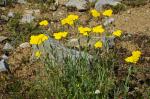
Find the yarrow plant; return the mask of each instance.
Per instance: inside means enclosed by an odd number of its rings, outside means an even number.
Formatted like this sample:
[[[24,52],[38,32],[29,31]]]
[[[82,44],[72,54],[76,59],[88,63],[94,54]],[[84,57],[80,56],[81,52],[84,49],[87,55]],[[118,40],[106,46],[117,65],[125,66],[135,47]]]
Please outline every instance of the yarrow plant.
[[[122,32],[121,30],[117,30],[113,32],[113,35],[119,37],[121,36]]]
[[[100,48],[104,45],[103,44],[101,41],[97,41],[94,46],[96,47],[94,48]]]
[[[99,24],[94,26],[90,26],[78,25],[74,23],[79,19],[79,16],[74,14],[70,14],[65,18],[60,21],[62,26],[62,27],[66,27],[64,25],[74,26],[75,27],[70,29],[78,29],[78,34],[84,35],[78,38],[82,37],[90,39],[90,36],[94,35],[98,36],[98,40],[92,44],[93,48],[91,52],[93,56],[92,57],[92,58],[88,60],[86,55],[78,59],[74,53],[76,50],[69,49],[70,53],[71,53],[76,57],[72,58],[76,60],[72,60],[70,57],[64,58],[64,61],[60,64],[58,64],[52,61],[49,57],[47,59],[47,52],[50,52],[50,56],[55,59],[55,54],[59,54],[60,55],[58,56],[63,57],[64,53],[69,53],[65,50],[65,52],[60,54],[60,53],[62,49],[60,48],[58,52],[56,51],[55,53],[55,49],[57,46],[48,45],[48,47],[46,46],[46,50],[42,54],[43,49],[42,51],[38,49],[34,52],[34,55],[37,59],[45,55],[46,58],[44,58],[44,63],[46,70],[43,72],[47,75],[47,79],[44,74],[44,81],[42,77],[40,78],[43,80],[39,80],[36,82],[43,82],[38,86],[41,86],[43,91],[47,94],[45,95],[41,94],[45,97],[59,99],[65,98],[70,99],[74,98],[75,99],[85,98],[86,99],[104,99],[111,98],[108,96],[115,96],[113,95],[112,95],[112,91],[115,85],[115,83],[110,76],[112,72],[112,67],[114,68],[115,63],[111,60],[114,60],[113,53],[105,51],[109,45],[110,42],[108,42],[107,37],[111,37],[115,38],[121,37],[123,31],[118,29],[110,33],[106,26]],[[43,44],[42,49],[43,47],[50,42],[43,43],[49,39],[47,35],[43,34],[38,34],[40,35],[32,35],[30,38],[30,44],[35,45],[39,48],[41,48],[39,46]],[[52,36],[55,40],[59,40],[61,43],[61,40],[65,38],[68,39],[71,33],[63,28],[63,30],[58,30],[52,34]],[[98,11],[94,9],[90,11],[90,14],[95,18],[102,16],[106,19],[107,19],[112,16],[113,12],[111,9],[103,11],[103,13],[98,12]],[[138,62],[141,56],[141,52],[139,51],[133,51],[131,56],[130,56],[124,59],[128,63],[134,63],[134,64]],[[39,23],[40,26],[46,26],[49,24],[48,21],[44,20]],[[76,52],[81,53],[77,56],[84,53],[81,52],[82,48]],[[86,51],[90,53],[89,49],[83,51],[83,52],[87,52]],[[42,91],[37,88],[36,92],[40,91]],[[56,57],[56,62],[59,57]],[[65,49],[66,48],[64,46],[63,49]],[[53,54],[52,52],[54,52],[54,56]],[[127,82],[125,85],[127,86]],[[80,41],[80,39],[77,40]],[[90,46],[86,47],[87,48]],[[51,50],[48,49],[53,49]],[[110,56],[108,55],[111,54]],[[97,90],[94,89],[99,89]]]
[[[46,40],[48,40],[48,36],[47,36],[44,34],[41,34],[37,35],[32,35],[30,38],[30,44],[33,44],[38,45],[42,43]]]
[[[133,51],[132,54],[132,56],[125,58],[125,61],[129,63],[133,63],[136,64],[140,58],[141,56],[141,52],[139,51]]]
[[[113,11],[110,9],[109,10],[105,10],[103,13],[103,15],[108,17],[112,16]]]
[[[78,29],[80,33],[81,34],[85,36],[88,36],[92,29],[88,27],[84,27],[80,26],[79,28],[78,26]]]
[[[102,25],[98,25],[100,26],[93,27],[92,29],[94,33],[97,33],[102,34],[105,30]]]
[[[90,11],[93,17],[99,17],[100,15],[100,13],[96,10],[94,9]]]
[[[40,22],[39,25],[42,26],[47,26],[49,24],[47,20],[44,20]]]
[[[72,15],[69,15],[64,19],[61,20],[61,24],[63,25],[67,24],[71,26],[75,23],[74,22],[78,19],[78,16],[76,15],[70,14]]]
[[[53,35],[56,40],[59,40],[66,37],[68,34],[68,32],[57,32],[59,33],[54,33]]]

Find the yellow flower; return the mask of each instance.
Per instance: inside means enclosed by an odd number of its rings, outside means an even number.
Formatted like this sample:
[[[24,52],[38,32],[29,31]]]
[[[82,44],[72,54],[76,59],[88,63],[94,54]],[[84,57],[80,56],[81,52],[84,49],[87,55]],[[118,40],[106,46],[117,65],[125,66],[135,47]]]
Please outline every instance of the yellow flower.
[[[103,45],[104,44],[100,41],[97,41],[94,45],[95,48],[101,48]]]
[[[122,31],[121,30],[117,30],[113,32],[113,35],[116,36],[120,37],[122,33]]]
[[[100,13],[96,10],[94,9],[90,11],[93,17],[99,17],[100,15]]]
[[[74,23],[74,21],[78,19],[78,16],[76,15],[67,15],[69,16],[61,20],[61,24],[63,25],[67,24],[72,26]]]
[[[79,26],[81,27],[78,27],[79,32],[83,35],[86,36],[88,36],[90,31],[91,31],[91,28],[85,27]]]
[[[109,10],[105,10],[103,13],[104,16],[108,16],[108,17],[112,16],[113,11],[110,9]]]
[[[133,51],[132,54],[132,56],[125,58],[125,61],[131,63],[138,63],[136,62],[140,59],[141,55],[141,52],[139,51]]]
[[[43,26],[47,26],[49,24],[47,20],[44,20],[40,22],[39,25]]]
[[[139,51],[133,51],[132,54],[132,56],[139,57],[141,56],[141,52]]]
[[[98,25],[100,26],[93,27],[93,32],[98,33],[103,33],[105,31],[103,27],[101,26],[103,25]]]
[[[37,51],[36,50],[35,55],[38,59],[41,55],[41,52],[40,51]]]
[[[57,32],[59,33],[54,33],[53,35],[56,40],[60,40],[62,37],[66,37],[68,34],[68,32]]]
[[[47,36],[43,34],[40,34],[36,36],[34,35],[33,34],[30,38],[30,44],[38,44],[38,45],[45,41],[46,40],[48,40],[48,36]]]
[[[76,15],[71,14],[70,16],[69,14],[67,18],[73,20],[74,21],[78,19],[79,17]]]

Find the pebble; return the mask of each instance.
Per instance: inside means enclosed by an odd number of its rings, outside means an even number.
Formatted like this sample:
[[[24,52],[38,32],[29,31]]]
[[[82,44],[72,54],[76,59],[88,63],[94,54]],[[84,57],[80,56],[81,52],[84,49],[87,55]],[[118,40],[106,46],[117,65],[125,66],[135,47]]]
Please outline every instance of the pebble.
[[[6,43],[3,48],[3,50],[12,50],[13,48],[11,44],[7,43]]]
[[[4,36],[0,36],[0,42],[2,42],[8,38]]]
[[[31,47],[29,43],[27,42],[23,43],[18,46],[21,48],[26,48]]]

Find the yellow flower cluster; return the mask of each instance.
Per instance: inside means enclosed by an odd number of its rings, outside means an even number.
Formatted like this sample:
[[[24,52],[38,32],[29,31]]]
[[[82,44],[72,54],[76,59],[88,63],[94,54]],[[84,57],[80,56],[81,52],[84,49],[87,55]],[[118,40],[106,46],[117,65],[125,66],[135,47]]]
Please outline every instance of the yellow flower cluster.
[[[93,17],[99,17],[100,15],[100,13],[96,10],[94,9],[90,11]]]
[[[105,10],[103,13],[103,15],[108,17],[112,16],[113,11],[110,9],[109,10]]]
[[[41,52],[40,51],[37,51],[36,50],[35,55],[38,59],[41,55]]]
[[[113,12],[113,10],[109,9],[110,10],[106,10],[101,14],[108,17],[112,16]],[[98,11],[94,9],[90,11],[93,17],[99,17],[100,16],[100,12],[98,12]]]
[[[79,32],[85,36],[88,36],[90,31],[91,31],[91,28],[85,27],[79,26],[81,27],[78,27]]]
[[[125,58],[125,61],[131,63],[137,63],[137,62],[141,56],[141,52],[139,51],[133,51],[132,54],[132,56]]]
[[[48,40],[48,36],[47,36],[43,34],[39,34],[39,35],[34,36],[36,35],[34,35],[30,37],[30,44],[36,44],[34,45],[38,44],[38,45],[45,41],[46,40]]]
[[[101,48],[103,45],[104,44],[100,41],[97,41],[94,45],[95,48]]]
[[[93,27],[92,31],[93,29],[93,32],[98,33],[102,33],[106,30],[101,26],[103,25],[98,25],[100,26]]]
[[[47,20],[44,20],[40,22],[39,25],[42,26],[47,26],[49,24]]]
[[[113,35],[119,37],[121,36],[122,32],[121,30],[117,30],[113,32]]]
[[[68,17],[64,19],[61,20],[61,24],[64,25],[66,24],[73,25],[75,20],[77,20],[79,17],[76,15],[71,15],[73,14],[69,15],[68,16]]]
[[[53,35],[56,40],[60,40],[62,37],[66,37],[68,34],[68,32],[57,32],[59,33],[54,33]]]

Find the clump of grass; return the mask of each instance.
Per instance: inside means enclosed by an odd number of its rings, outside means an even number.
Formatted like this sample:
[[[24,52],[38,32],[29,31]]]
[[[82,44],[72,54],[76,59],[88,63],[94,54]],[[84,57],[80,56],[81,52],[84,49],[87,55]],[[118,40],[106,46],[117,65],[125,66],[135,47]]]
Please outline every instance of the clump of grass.
[[[65,59],[65,63],[61,66],[53,63],[48,59],[44,62],[45,64],[45,70],[41,72],[45,73],[44,74],[44,78],[43,76],[38,76],[38,78],[34,85],[31,89],[31,93],[30,95],[34,97],[35,93],[42,97],[43,98],[68,98],[85,98],[87,99],[94,98],[98,97],[102,99],[107,98],[108,98],[114,85],[114,81],[112,77],[112,73],[111,69],[114,65],[111,58],[106,59],[108,60],[101,58],[103,57],[96,56],[99,57],[99,60],[95,59],[94,60],[90,65],[88,61],[87,61],[85,57],[83,57],[75,61],[73,61],[69,58]],[[97,90],[101,90],[99,94],[95,94],[96,89]],[[40,75],[40,70],[39,73]]]

